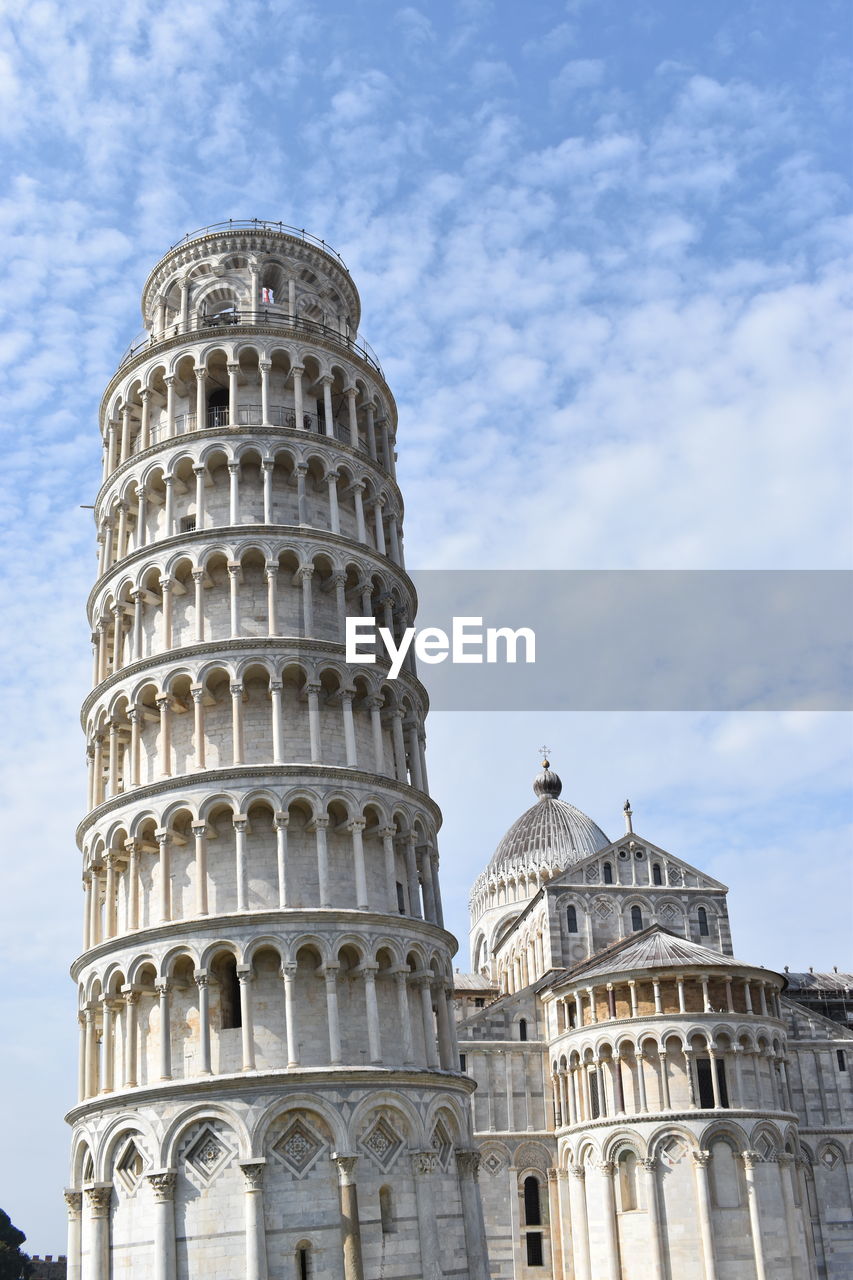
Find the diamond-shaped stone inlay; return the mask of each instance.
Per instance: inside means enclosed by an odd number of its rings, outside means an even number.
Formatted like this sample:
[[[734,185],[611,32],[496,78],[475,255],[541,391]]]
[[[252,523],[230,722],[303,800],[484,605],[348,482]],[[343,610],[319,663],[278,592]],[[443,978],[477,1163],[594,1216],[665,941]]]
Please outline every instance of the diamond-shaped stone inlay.
[[[142,1179],[146,1164],[144,1157],[137,1144],[133,1138],[129,1138],[122,1148],[115,1165],[115,1172],[119,1183],[128,1194],[132,1195],[138,1188]]]
[[[598,869],[597,865],[590,865],[586,867],[585,878],[588,883],[594,883],[598,881],[599,877]]]
[[[776,1148],[770,1139],[766,1134],[762,1134],[755,1146],[761,1156],[766,1160],[776,1155]]]
[[[499,1173],[503,1166],[503,1162],[500,1156],[496,1151],[493,1150],[486,1153],[483,1157],[481,1163],[481,1167],[492,1176],[494,1176]]]
[[[671,921],[679,914],[677,908],[671,903],[666,903],[661,909],[660,914],[662,918]]]
[[[606,901],[602,900],[597,903],[596,912],[601,919],[608,917],[612,911],[612,906]]]
[[[403,1148],[404,1141],[385,1116],[379,1116],[360,1139],[360,1145],[383,1172],[389,1169]]]
[[[686,1142],[678,1136],[674,1136],[665,1141],[660,1150],[660,1158],[663,1164],[668,1167],[674,1167],[686,1156],[688,1148]]]
[[[820,1157],[821,1163],[827,1168],[831,1170],[838,1164],[840,1158],[838,1152],[831,1147],[824,1150]]]
[[[205,1185],[209,1184],[230,1161],[233,1153],[221,1136],[211,1125],[205,1125],[188,1147],[185,1153],[186,1164]]]
[[[326,1145],[323,1139],[300,1118],[296,1118],[285,1130],[271,1148],[274,1157],[290,1171],[297,1178],[303,1177],[314,1164]]]
[[[453,1149],[452,1141],[443,1122],[440,1118],[436,1124],[432,1133],[431,1144],[432,1148],[436,1153],[440,1164],[444,1169],[448,1168]]]

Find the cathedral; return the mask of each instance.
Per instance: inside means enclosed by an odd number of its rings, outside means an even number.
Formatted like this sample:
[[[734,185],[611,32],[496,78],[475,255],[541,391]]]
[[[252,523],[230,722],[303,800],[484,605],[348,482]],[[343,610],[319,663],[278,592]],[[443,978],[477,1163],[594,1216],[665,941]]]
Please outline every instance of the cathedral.
[[[853,1274],[853,1036],[832,1007],[789,997],[790,978],[734,957],[723,885],[634,832],[630,805],[617,841],[561,797],[562,782],[546,760],[534,783],[535,801],[503,839],[471,891],[471,973],[453,972],[456,941],[444,926],[438,858],[439,809],[430,794],[425,746],[428,699],[411,652],[394,679],[382,651],[371,666],[346,662],[346,619],[369,618],[399,638],[414,621],[417,601],[405,564],[395,402],[377,357],[359,333],[360,298],[346,265],[328,245],[298,229],[256,220],[208,226],[174,245],[153,268],[142,289],[143,333],[128,347],[100,402],[103,478],[95,500],[98,568],[87,606],[92,638],[92,688],[83,705],[89,803],[80,824],[83,942],[71,969],[77,993],[79,1068],[67,1190],[69,1280],[738,1280],[840,1280]]]

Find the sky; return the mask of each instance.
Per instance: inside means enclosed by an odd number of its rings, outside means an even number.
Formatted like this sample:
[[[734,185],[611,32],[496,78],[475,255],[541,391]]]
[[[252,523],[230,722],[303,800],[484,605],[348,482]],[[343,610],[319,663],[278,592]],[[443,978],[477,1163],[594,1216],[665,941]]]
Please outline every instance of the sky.
[[[853,58],[849,6],[839,0],[528,0],[401,5],[381,0],[147,0],[0,0],[0,232],[6,257],[0,285],[2,644],[0,799],[4,827],[0,1007],[0,1202],[39,1254],[63,1252],[67,1135],[62,1116],[75,1097],[77,1030],[68,964],[80,946],[82,896],[73,830],[83,811],[85,771],[78,712],[91,667],[84,604],[96,567],[90,504],[99,484],[98,401],[119,357],[140,327],[139,292],[151,265],[183,234],[230,217],[278,219],[322,237],[342,254],[362,294],[364,334],[378,353],[400,409],[398,445],[408,564],[427,569],[847,569],[851,559],[849,96]],[[507,827],[529,804],[540,744],[548,744],[567,797],[616,837],[630,795],[639,833],[728,883],[736,955],[770,966],[850,968],[851,723],[841,712],[608,713],[434,713],[427,728],[431,790],[443,809],[442,885],[450,923],[465,948],[467,891]]]

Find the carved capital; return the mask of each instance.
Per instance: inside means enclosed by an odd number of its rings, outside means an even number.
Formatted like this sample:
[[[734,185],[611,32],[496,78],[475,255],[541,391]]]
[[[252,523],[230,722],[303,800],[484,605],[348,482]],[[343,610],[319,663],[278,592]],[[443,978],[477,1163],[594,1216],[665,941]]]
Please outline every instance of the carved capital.
[[[791,1168],[794,1164],[795,1158],[791,1153],[785,1152],[780,1152],[777,1157],[778,1162],[781,1167],[785,1169]]]
[[[461,1177],[477,1180],[481,1160],[481,1156],[479,1150],[469,1149],[457,1149],[455,1154],[458,1170]]]
[[[657,1168],[657,1158],[643,1158],[639,1162],[645,1171],[650,1174],[654,1174]]]
[[[703,1169],[707,1168],[711,1158],[711,1153],[707,1150],[696,1150],[692,1152],[692,1158],[695,1165]]]
[[[104,1218],[108,1216],[111,1202],[112,1184],[96,1184],[85,1188],[85,1192],[91,1217],[96,1218]]]
[[[158,980],[153,983],[155,989],[160,997],[164,998],[168,996],[172,988],[171,983],[167,980]]]
[[[586,1171],[585,1166],[581,1165],[573,1164],[569,1166],[569,1171],[574,1177],[580,1181],[585,1180]]]
[[[425,1176],[434,1172],[437,1167],[437,1156],[435,1152],[431,1150],[422,1150],[411,1153],[411,1159],[413,1171],[417,1176]]]
[[[751,1170],[757,1165],[763,1162],[760,1153],[754,1150],[746,1150],[741,1153],[741,1158],[746,1168]]]
[[[261,1191],[263,1187],[263,1178],[266,1161],[262,1159],[243,1162],[239,1162],[244,1176],[246,1189],[250,1191]]]
[[[152,1188],[155,1202],[164,1203],[173,1201],[177,1177],[176,1170],[165,1170],[159,1172],[146,1175],[148,1181]]]
[[[597,1169],[604,1177],[613,1178],[616,1171],[616,1164],[612,1161],[604,1161],[597,1164]]]
[[[330,1157],[336,1166],[341,1186],[354,1186],[358,1157],[354,1154],[334,1152]]]
[[[80,1218],[82,1211],[83,1192],[74,1189],[66,1188],[63,1193],[67,1208],[69,1218]]]

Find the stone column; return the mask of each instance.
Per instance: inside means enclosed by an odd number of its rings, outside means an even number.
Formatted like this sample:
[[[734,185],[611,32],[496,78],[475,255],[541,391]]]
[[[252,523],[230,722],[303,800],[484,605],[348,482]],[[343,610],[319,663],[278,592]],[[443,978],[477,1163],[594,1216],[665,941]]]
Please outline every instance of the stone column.
[[[314,819],[316,846],[320,907],[329,907],[328,860],[326,837],[326,831],[329,821],[328,817],[322,816]]]
[[[202,368],[195,368],[196,386],[196,430],[200,431],[206,429],[207,424],[206,419],[206,370]],[[197,520],[197,527],[201,527]]]
[[[238,422],[238,390],[237,379],[240,367],[238,363],[228,363],[226,367],[229,379],[229,421],[228,425],[233,428],[237,426]]]
[[[233,819],[235,834],[237,904],[238,911],[245,911],[249,910],[248,901],[248,880],[245,843],[248,824],[248,818],[244,815],[235,815]]]
[[[171,984],[166,980],[159,980],[154,984],[159,996],[160,1027],[159,1034],[159,1041],[160,1079],[167,1080],[172,1078],[171,1065],[171,1041],[170,996]]]
[[[268,1265],[266,1243],[263,1186],[263,1177],[266,1161],[262,1159],[239,1162],[244,1175],[246,1267],[246,1280],[268,1280]]]
[[[685,1047],[683,1051],[685,1057],[689,1104],[691,1109],[697,1109],[697,1096],[695,1072],[695,1051]]]
[[[101,996],[102,1012],[103,1072],[103,1078],[101,1082],[101,1093],[111,1093],[114,1089],[114,1064],[115,1060],[114,1029],[114,1016],[116,1009],[116,1004],[109,996]]]
[[[478,1185],[478,1172],[481,1158],[478,1150],[459,1148],[455,1153],[462,1211],[469,1280],[489,1280],[490,1273],[486,1247],[485,1227],[481,1200]]]
[[[326,994],[329,1046],[330,1062],[333,1066],[340,1064],[342,1059],[341,1052],[337,991],[337,965],[326,965],[324,975]]]
[[[67,1234],[67,1280],[82,1280],[82,1208],[83,1192],[69,1188],[64,1191],[68,1219]]]
[[[385,774],[384,752],[380,711],[384,701],[377,697],[371,697],[368,703],[370,711],[374,750],[374,766],[377,774]]]
[[[383,848],[388,912],[396,915],[399,910],[396,888],[397,883],[396,874],[396,862],[394,842],[394,837],[396,833],[394,828],[383,827],[379,829],[378,833],[383,843]]]
[[[137,1086],[138,1028],[138,1017],[137,1012],[140,996],[140,991],[128,985],[122,988],[122,992],[125,997],[126,1015],[124,1064],[125,1079],[124,1084],[125,1088],[132,1088]]]
[[[366,824],[364,819],[358,819],[349,824],[352,840],[355,876],[356,904],[357,909],[366,911],[369,907],[362,833]]]
[[[451,1031],[450,1015],[446,998],[442,988],[436,994],[436,1011],[438,1026],[439,1056],[442,1069],[449,1070],[458,1070],[458,1058],[454,1055]],[[511,1069],[511,1055],[507,1055],[509,1082],[509,1102],[512,1102]]]
[[[297,489],[297,521],[300,526],[308,524],[306,502],[305,479],[307,472],[307,465],[303,463],[299,463],[295,466],[295,470]]]
[[[341,643],[345,642],[347,609],[346,600],[346,575],[342,573],[335,573],[332,578],[335,592],[338,627],[338,638]]]
[[[85,1192],[89,1213],[89,1256],[87,1270],[87,1280],[110,1280],[110,1211],[112,1192],[111,1182],[87,1187]]]
[[[422,974],[417,976],[420,993],[426,1057],[427,1065],[431,1067],[436,1067],[440,1066],[436,1046],[435,1018],[433,1014],[431,984],[432,974]]]
[[[263,492],[263,524],[268,525],[273,524],[272,507],[273,489],[272,485],[274,464],[273,459],[264,459],[261,464]]]
[[[360,968],[364,978],[365,988],[369,1059],[372,1064],[380,1064],[382,1060],[380,1022],[375,983],[375,975],[378,967],[374,965],[364,965]]]
[[[243,687],[241,682],[235,682],[230,685],[230,691],[232,702],[232,764],[239,765],[244,763],[243,723],[242,705]]]
[[[761,1157],[757,1151],[746,1150],[740,1154],[744,1164],[752,1240],[756,1272],[756,1280],[767,1280],[767,1276],[761,1232],[761,1215],[757,1188],[755,1180],[755,1166],[761,1162]]]
[[[433,1176],[437,1167],[437,1158],[434,1151],[415,1151],[411,1157],[414,1176],[416,1205],[421,1252],[422,1274],[426,1280],[442,1275],[439,1233],[433,1184]]]
[[[166,1170],[147,1175],[147,1180],[152,1189],[154,1204],[154,1263],[153,1280],[175,1280],[177,1269],[176,1259],[174,1197],[177,1175],[176,1170]]]
[[[592,1280],[590,1261],[588,1221],[585,1186],[586,1166],[573,1164],[568,1168],[572,1176],[570,1186],[570,1202],[573,1237],[572,1245],[575,1268],[575,1280]]]
[[[302,587],[303,623],[303,635],[307,637],[314,636],[313,596],[312,587],[312,582],[314,571],[313,565],[306,565],[301,568],[298,574]]]
[[[209,975],[207,970],[195,970],[194,979],[198,989],[199,1042],[200,1056],[199,1075],[211,1075],[211,1050],[209,1004]]]
[[[710,1152],[701,1150],[692,1152],[694,1165],[699,1229],[705,1275],[705,1280],[718,1280],[714,1253],[711,1219],[711,1206],[707,1167],[710,1159]]]
[[[230,639],[236,639],[241,637],[240,598],[239,590],[242,574],[240,562],[229,562],[227,567],[229,583]]]
[[[171,707],[171,695],[156,697],[156,704],[158,708],[160,717],[159,752],[159,768],[160,776],[164,778],[171,777],[171,723],[170,719]]]
[[[171,538],[175,532],[174,501],[174,476],[164,476],[163,481],[165,491],[164,508],[164,538]]]
[[[237,973],[240,991],[241,1017],[242,1071],[255,1070],[254,1031],[253,1018],[252,985],[254,976],[251,966],[237,966]]]
[[[360,482],[355,482],[351,487],[354,497],[357,531],[357,540],[364,545],[367,541],[366,530],[364,515],[363,498],[364,484]]]
[[[168,829],[158,828],[155,833],[159,849],[159,905],[160,923],[171,920],[171,861],[170,850],[171,836]]]
[[[143,388],[140,392],[141,406],[141,418],[139,444],[139,450],[144,451],[148,449],[150,445],[150,400],[151,392],[149,388]]]
[[[296,971],[296,963],[288,963],[283,966],[281,972],[284,987],[286,1032],[288,1068],[294,1068],[300,1066],[295,1020],[294,982]]]
[[[302,377],[304,370],[303,366],[299,365],[294,365],[292,369],[294,396],[294,412],[296,429],[301,430],[305,430],[304,416],[304,407]],[[290,312],[293,313],[293,307]]]
[[[261,416],[263,425],[269,425],[269,376],[271,368],[271,361],[260,360],[259,363],[261,386]]]
[[[407,834],[405,849],[410,913],[414,918],[421,919],[422,915],[420,896],[420,888],[416,854],[415,836],[413,832]]]
[[[621,1274],[616,1216],[614,1189],[615,1164],[610,1160],[597,1165],[601,1178],[604,1212],[604,1268],[600,1280],[620,1280]]]
[[[344,689],[341,694],[341,699],[345,746],[346,760],[347,767],[358,767],[356,743],[353,716],[353,707],[354,689]]]
[[[276,833],[277,855],[277,871],[279,906],[282,910],[287,907],[289,898],[288,889],[288,839],[289,813],[285,811],[276,811],[273,816],[273,823]]]
[[[655,1158],[641,1160],[639,1164],[644,1173],[649,1231],[648,1248],[649,1280],[665,1280],[661,1233],[656,1170],[658,1165]]]
[[[661,1094],[661,1110],[671,1110],[671,1105],[668,1074],[667,1069],[667,1053],[663,1050],[659,1052],[660,1072]]]
[[[357,1156],[335,1152],[331,1157],[337,1169],[340,1191],[342,1244],[344,1271],[344,1280],[364,1280],[356,1179]]]
[[[794,1156],[786,1152],[780,1152],[777,1157],[778,1161],[785,1218],[788,1240],[788,1247],[791,1260],[794,1280],[808,1280],[808,1266],[803,1254],[798,1226],[799,1215],[795,1200],[792,1180],[793,1176]]]
[[[196,903],[196,914],[201,915],[208,915],[208,876],[207,853],[207,826],[205,822],[193,822],[192,828],[195,844]]]
[[[337,485],[339,474],[336,470],[330,469],[325,476],[328,492],[329,512],[330,532],[340,535],[340,520]]]
[[[400,969],[393,971],[397,988],[399,1022],[402,1039],[402,1055],[404,1065],[409,1065],[413,1063],[414,1057],[412,1035],[411,1014],[408,995],[408,979],[411,972],[407,969]]]
[[[284,727],[282,706],[283,684],[281,680],[271,679],[269,683],[269,694],[271,705],[273,763],[281,763],[284,758],[283,733]]]

